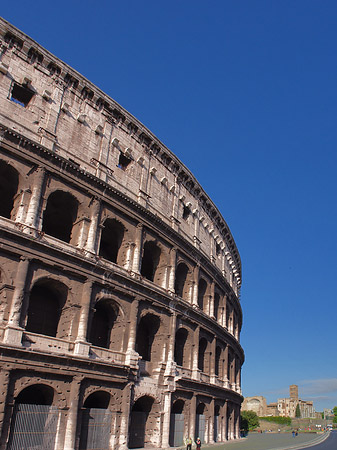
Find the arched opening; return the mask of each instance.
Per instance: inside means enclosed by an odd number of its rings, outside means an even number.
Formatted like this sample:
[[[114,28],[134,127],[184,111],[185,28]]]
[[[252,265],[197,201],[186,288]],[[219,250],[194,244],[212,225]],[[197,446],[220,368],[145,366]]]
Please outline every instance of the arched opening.
[[[176,400],[172,406],[170,420],[170,427],[169,442],[170,446],[175,447],[180,446],[184,444],[184,400]]]
[[[137,332],[136,346],[136,350],[144,361],[151,361],[152,353],[152,347],[155,336],[159,328],[160,324],[160,318],[152,314],[147,314],[142,317],[138,325]]]
[[[13,207],[14,201],[14,197],[17,193],[19,181],[19,176],[17,171],[11,166],[4,161],[0,160],[0,196],[1,200],[0,205],[0,216],[5,217],[10,219]]]
[[[70,242],[73,225],[77,217],[78,206],[78,202],[75,197],[68,193],[60,190],[57,190],[49,195],[46,208],[43,215],[42,231],[49,235],[68,243]]]
[[[186,342],[188,336],[188,332],[185,328],[181,328],[177,330],[175,337],[174,359],[178,366],[183,366],[184,364],[184,350]]]
[[[116,307],[112,301],[107,299],[101,299],[96,303],[94,313],[92,319],[90,330],[89,339],[88,339],[91,344],[98,347],[106,348],[110,348],[110,343],[111,331],[114,325],[118,315],[118,311]]]
[[[40,384],[32,385],[24,389],[20,392],[15,400],[16,404],[23,404],[44,405],[52,405],[54,396],[54,389],[46,385]]]
[[[205,295],[207,287],[207,283],[204,279],[200,278],[199,280],[198,287],[198,305],[201,310],[204,310],[205,304]]]
[[[187,265],[183,263],[179,263],[177,266],[176,270],[175,279],[175,285],[174,287],[176,295],[181,296],[179,297],[185,298],[185,289],[188,271],[188,269]]]
[[[125,230],[124,226],[118,221],[114,219],[107,219],[104,223],[102,231],[100,245],[99,254],[101,257],[114,263],[117,263],[119,249],[120,249],[123,239]]]
[[[220,299],[220,295],[217,293],[215,293],[214,298],[214,316],[217,321],[219,318],[219,311]]]
[[[36,384],[27,387],[20,392],[15,401],[12,418],[8,445],[6,448],[10,450],[34,448],[50,450],[54,449],[55,440],[59,415],[58,409],[52,406],[54,395],[54,391],[51,387],[41,384]]]
[[[144,247],[141,268],[141,275],[150,281],[154,281],[155,273],[157,269],[160,259],[161,251],[157,244],[153,241],[149,241],[144,244]]]
[[[218,376],[219,376],[220,370],[220,363],[221,353],[221,349],[218,345],[216,348],[215,357],[215,375]]]
[[[220,437],[221,430],[220,411],[220,407],[219,405],[215,405],[214,410],[214,437],[213,435],[214,442],[218,442],[221,441],[221,435]]]
[[[52,281],[46,280],[36,283],[33,287],[30,292],[27,316],[26,331],[49,336],[56,337],[62,309],[65,303],[67,296],[67,289],[63,284]]]
[[[112,415],[108,408],[110,401],[110,394],[105,391],[96,391],[87,397],[83,405],[82,414],[80,438],[80,444],[79,448],[82,450],[87,449],[87,450],[96,449],[109,449],[109,444],[110,434]]]
[[[205,404],[203,403],[199,403],[196,409],[196,414],[195,435],[195,440],[199,437],[202,443],[205,443],[205,433],[206,427],[205,408]]]
[[[129,448],[143,448],[151,439],[150,432],[152,431],[147,429],[148,428],[147,424],[149,415],[150,415],[154,401],[152,397],[147,396],[143,396],[137,400],[134,404],[132,408],[130,417],[129,436]]]
[[[199,340],[198,363],[198,369],[204,372],[205,368],[205,354],[207,346],[207,341],[204,337]]]

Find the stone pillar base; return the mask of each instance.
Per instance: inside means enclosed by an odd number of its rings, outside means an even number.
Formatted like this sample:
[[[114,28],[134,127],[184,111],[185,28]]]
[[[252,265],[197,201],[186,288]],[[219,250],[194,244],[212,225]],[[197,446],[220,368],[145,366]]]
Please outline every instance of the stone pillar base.
[[[76,341],[75,343],[74,350],[74,354],[79,356],[88,357],[89,357],[90,343],[83,341]]]
[[[24,330],[20,327],[9,326],[5,328],[4,337],[4,343],[15,346],[22,346],[22,335]]]

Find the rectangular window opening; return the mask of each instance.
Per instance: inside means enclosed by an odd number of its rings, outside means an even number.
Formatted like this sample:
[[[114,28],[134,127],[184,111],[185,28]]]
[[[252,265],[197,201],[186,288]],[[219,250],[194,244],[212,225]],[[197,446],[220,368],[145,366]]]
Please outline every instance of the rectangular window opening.
[[[11,92],[11,96],[10,100],[24,107],[28,107],[27,106],[31,100],[34,95],[34,92],[29,88],[25,86],[15,83],[14,82],[13,87]]]

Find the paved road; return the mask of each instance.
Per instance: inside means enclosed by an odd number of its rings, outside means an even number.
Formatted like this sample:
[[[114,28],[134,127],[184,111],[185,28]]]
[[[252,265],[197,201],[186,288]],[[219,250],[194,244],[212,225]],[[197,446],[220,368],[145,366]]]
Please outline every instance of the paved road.
[[[295,450],[303,448],[307,448],[311,450],[337,450],[337,446],[331,448],[317,447],[310,447],[310,445],[315,446],[317,443],[322,441],[327,435],[312,433],[299,433],[298,437],[293,438],[291,433],[250,433],[246,439],[235,440],[220,444],[216,444],[211,446],[206,444],[202,445],[202,450],[284,450],[288,449]]]
[[[330,434],[330,435],[325,441],[320,444],[309,447],[308,450],[337,450],[337,431],[332,431]]]

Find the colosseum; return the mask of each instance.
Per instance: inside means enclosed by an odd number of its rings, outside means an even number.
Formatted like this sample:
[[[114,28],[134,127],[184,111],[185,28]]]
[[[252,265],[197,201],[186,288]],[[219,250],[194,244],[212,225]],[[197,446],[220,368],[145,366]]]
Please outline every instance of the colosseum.
[[[209,443],[238,439],[241,396],[241,371],[244,355],[239,339],[243,317],[239,297],[241,281],[241,263],[238,251],[228,226],[217,208],[185,165],[131,114],[77,72],[6,21],[0,19],[1,60],[0,65],[0,234],[0,330],[1,364],[0,380],[1,450],[81,450],[88,449],[167,448],[181,445],[188,436]]]

